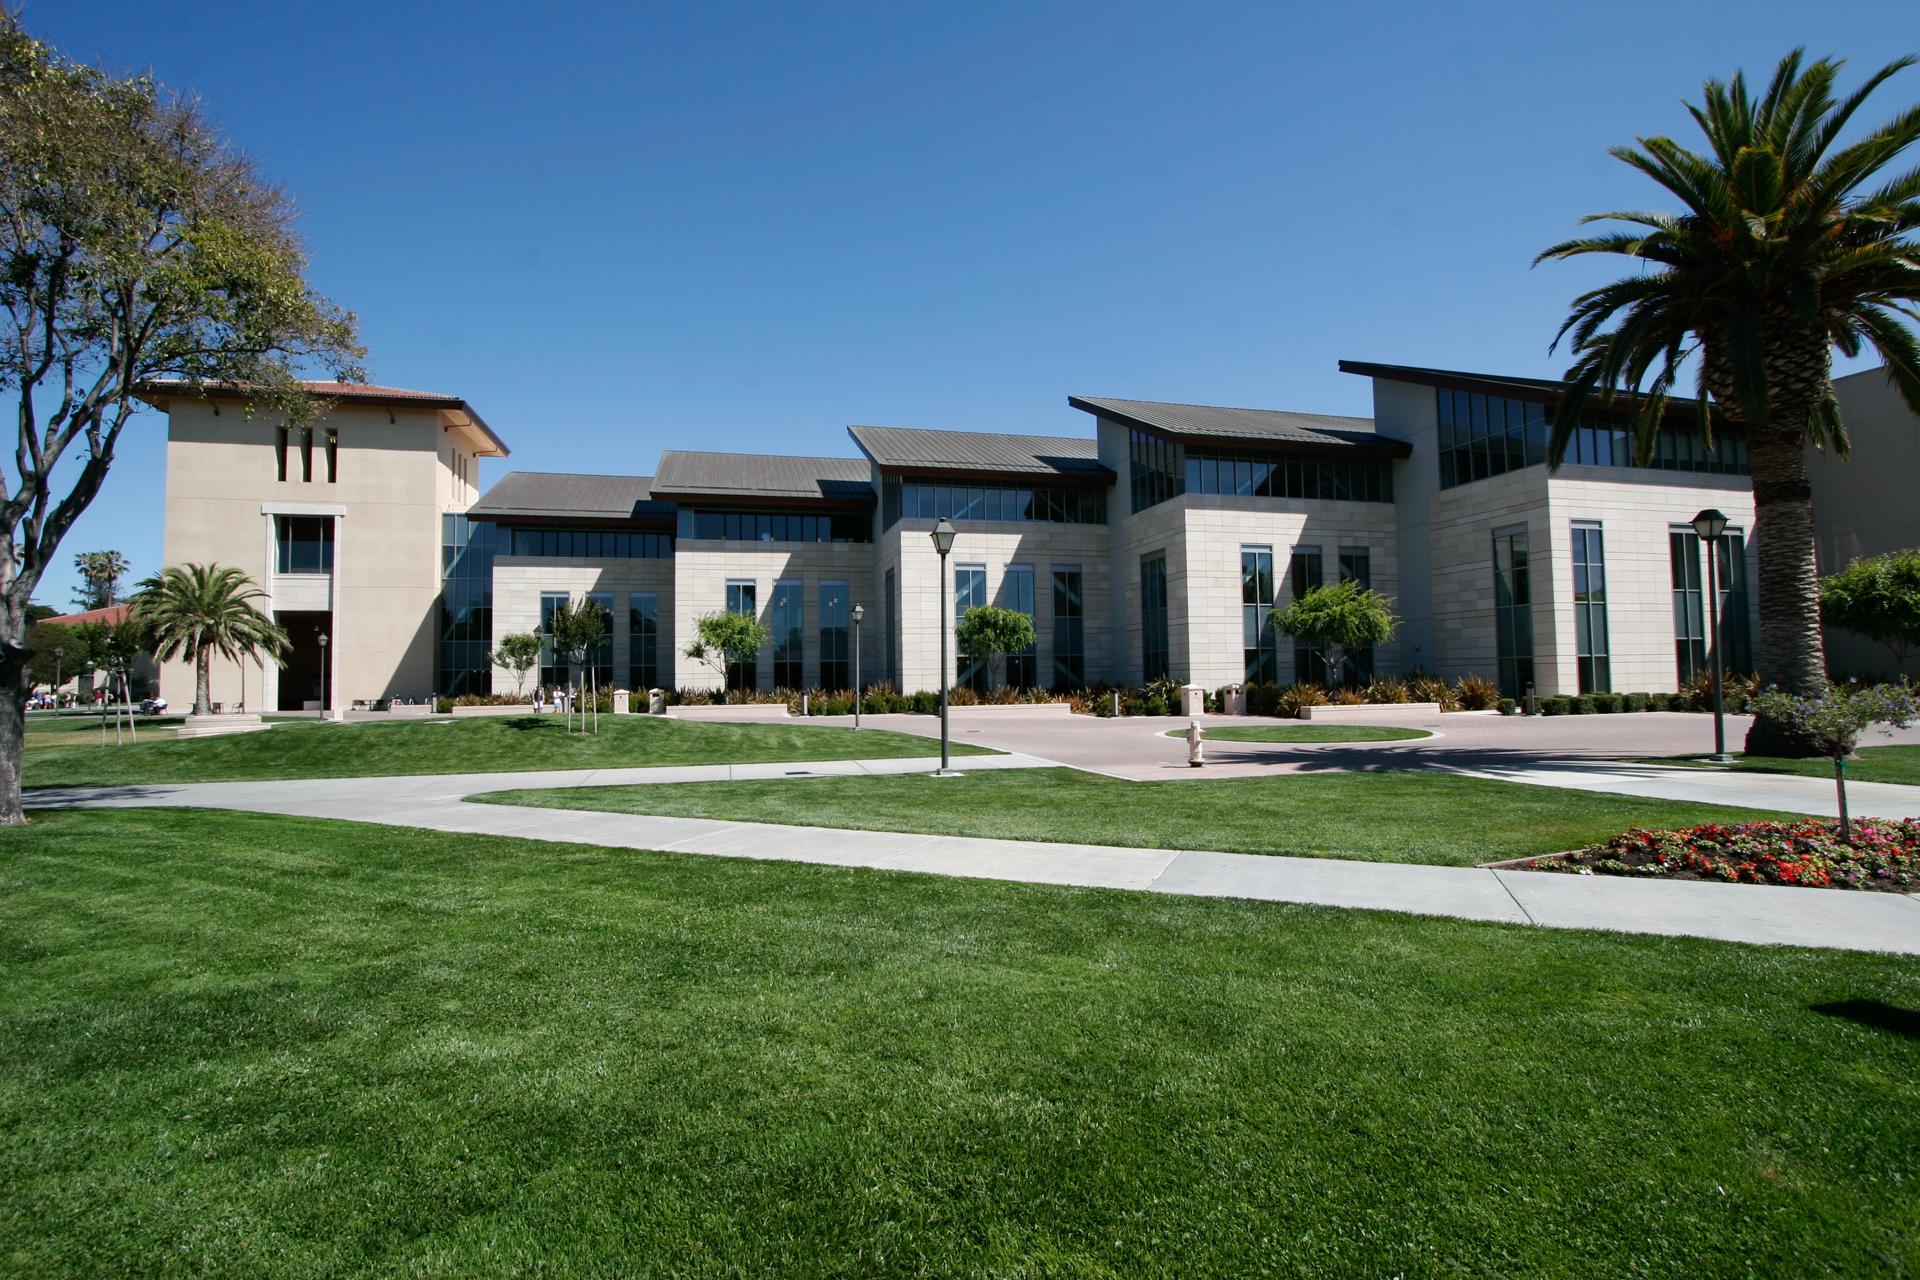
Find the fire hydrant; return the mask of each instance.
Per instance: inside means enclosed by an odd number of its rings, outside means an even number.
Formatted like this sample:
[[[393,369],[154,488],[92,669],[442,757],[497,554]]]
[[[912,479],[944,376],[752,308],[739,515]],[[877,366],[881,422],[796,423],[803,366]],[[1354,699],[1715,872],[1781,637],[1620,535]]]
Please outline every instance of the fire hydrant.
[[[1195,768],[1201,768],[1204,763],[1203,731],[1196,721],[1190,721],[1186,736],[1188,748],[1189,766]]]

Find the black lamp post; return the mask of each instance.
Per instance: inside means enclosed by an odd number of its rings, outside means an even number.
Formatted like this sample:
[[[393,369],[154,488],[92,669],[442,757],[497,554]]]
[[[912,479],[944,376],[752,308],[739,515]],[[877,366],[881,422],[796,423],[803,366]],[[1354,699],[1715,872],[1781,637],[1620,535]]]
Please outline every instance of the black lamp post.
[[[56,659],[56,677],[53,685],[54,699],[57,707],[62,678],[62,662],[65,649],[61,646],[57,646],[53,651]]]
[[[317,637],[321,660],[321,700],[320,715],[323,720],[328,719],[328,664],[327,655],[329,640],[328,634],[321,630]]]
[[[862,709],[861,658],[860,630],[864,615],[864,605],[854,604],[852,611],[853,633],[853,679],[855,691],[855,730],[859,730]]]
[[[1712,759],[1719,763],[1731,762],[1725,744],[1723,704],[1723,660],[1720,631],[1717,579],[1718,549],[1729,519],[1720,511],[1709,508],[1697,514],[1691,523],[1705,550],[1708,571],[1709,637],[1713,680],[1714,752]]]
[[[956,528],[947,517],[941,516],[929,535],[940,558],[940,606],[939,617],[940,639],[940,673],[941,765],[933,776],[940,777],[956,776],[949,763],[950,742],[949,729],[949,686],[952,678],[948,666],[947,560],[956,536]]]

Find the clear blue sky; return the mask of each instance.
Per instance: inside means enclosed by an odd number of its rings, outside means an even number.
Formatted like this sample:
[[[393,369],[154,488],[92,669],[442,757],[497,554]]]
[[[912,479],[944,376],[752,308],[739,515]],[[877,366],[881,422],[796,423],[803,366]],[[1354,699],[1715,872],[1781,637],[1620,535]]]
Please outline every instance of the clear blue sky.
[[[199,93],[213,117],[298,199],[316,287],[360,314],[374,380],[466,396],[514,448],[510,461],[486,463],[483,485],[510,468],[647,473],[667,447],[848,454],[850,422],[1083,435],[1091,423],[1064,404],[1069,393],[1368,414],[1369,384],[1336,370],[1343,357],[1547,376],[1561,372],[1547,347],[1572,295],[1601,277],[1591,268],[1528,266],[1585,211],[1649,205],[1652,188],[1603,153],[1639,134],[1691,130],[1680,104],[1710,74],[1764,76],[1792,45],[1851,58],[1854,73],[1920,47],[1913,1],[1547,4],[806,4],[180,3],[169,0],[27,0],[26,25],[70,55]],[[143,575],[161,563],[164,418],[137,418],[104,492],[65,549],[121,548]],[[1874,122],[1920,98],[1919,70],[1883,91]],[[64,563],[38,597],[64,607],[75,582]]]

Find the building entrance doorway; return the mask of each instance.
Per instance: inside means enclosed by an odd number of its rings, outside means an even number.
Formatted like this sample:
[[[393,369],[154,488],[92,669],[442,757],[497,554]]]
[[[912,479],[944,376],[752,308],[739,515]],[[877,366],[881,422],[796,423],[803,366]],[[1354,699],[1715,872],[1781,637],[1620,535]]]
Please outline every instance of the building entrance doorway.
[[[277,612],[275,620],[287,631],[290,643],[285,665],[279,673],[278,711],[318,710],[321,704],[323,663],[327,647],[320,643],[320,636],[326,632],[330,646],[333,639],[330,612]],[[337,704],[338,696],[336,691],[329,691],[329,695]]]

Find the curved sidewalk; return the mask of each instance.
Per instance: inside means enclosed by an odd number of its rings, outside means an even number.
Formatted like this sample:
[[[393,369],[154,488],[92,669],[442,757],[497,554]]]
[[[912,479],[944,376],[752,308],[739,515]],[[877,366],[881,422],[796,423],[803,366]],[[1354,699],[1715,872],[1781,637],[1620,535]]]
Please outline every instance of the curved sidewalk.
[[[468,803],[463,797],[494,790],[926,772],[934,766],[929,759],[662,768],[66,788],[27,792],[28,807],[205,807],[614,847],[1201,896],[1242,898],[1457,917],[1505,923],[1700,937],[1718,940],[1920,954],[1920,897],[1900,894],[1643,880],[1473,868],[1001,840]],[[968,771],[1050,766],[1049,759],[1012,755],[959,757],[954,767]]]

